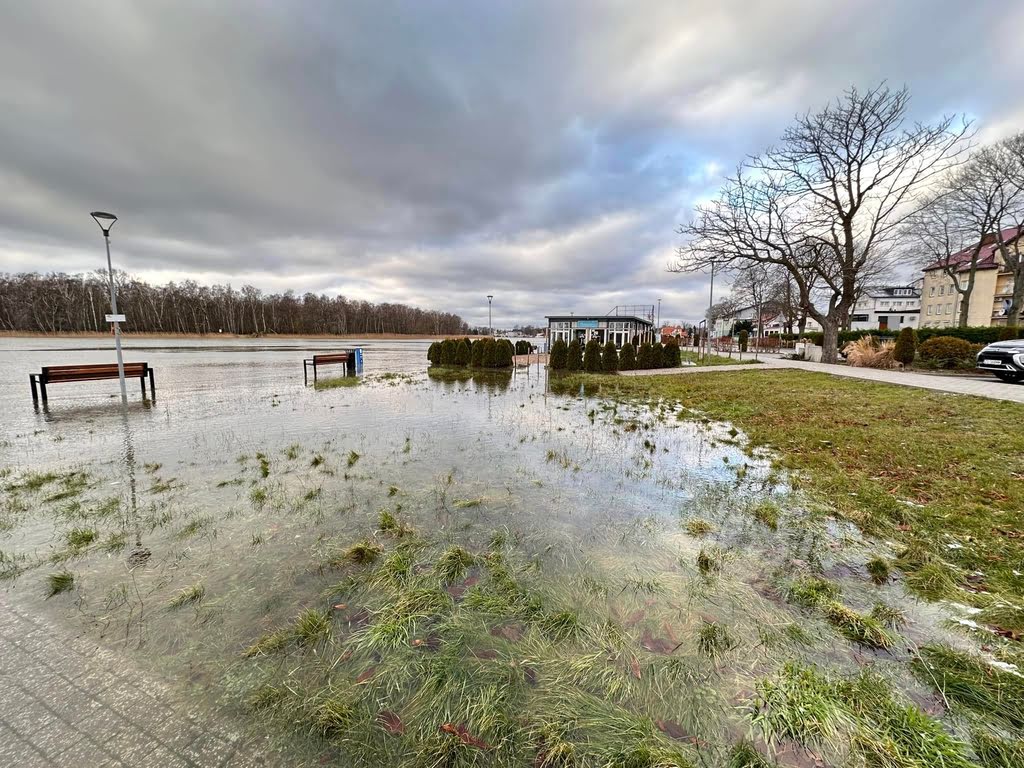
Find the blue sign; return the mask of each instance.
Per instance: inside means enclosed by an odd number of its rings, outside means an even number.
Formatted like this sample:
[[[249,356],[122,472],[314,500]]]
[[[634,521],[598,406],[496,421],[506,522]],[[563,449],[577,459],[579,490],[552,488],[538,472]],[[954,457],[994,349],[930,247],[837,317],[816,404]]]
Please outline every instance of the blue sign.
[[[598,328],[598,320],[578,320],[576,323],[576,327],[581,328]]]

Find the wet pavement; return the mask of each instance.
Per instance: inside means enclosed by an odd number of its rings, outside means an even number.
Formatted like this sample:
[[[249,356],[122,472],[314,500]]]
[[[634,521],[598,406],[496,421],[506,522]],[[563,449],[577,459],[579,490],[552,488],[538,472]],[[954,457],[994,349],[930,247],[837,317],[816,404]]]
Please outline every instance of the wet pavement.
[[[259,754],[259,745],[242,741],[240,734],[187,704],[160,681],[94,641],[70,633],[50,621],[14,604],[10,595],[0,592],[0,737],[0,765],[21,768],[52,766],[70,768],[106,766],[236,768],[267,765]]]

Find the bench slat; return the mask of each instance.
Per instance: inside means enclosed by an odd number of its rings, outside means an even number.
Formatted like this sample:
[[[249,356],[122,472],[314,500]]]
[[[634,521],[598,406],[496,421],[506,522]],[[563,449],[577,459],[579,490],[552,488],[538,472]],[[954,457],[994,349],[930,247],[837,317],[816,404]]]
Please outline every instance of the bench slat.
[[[90,365],[43,366],[40,378],[43,383],[57,383],[62,382],[100,380],[118,378],[118,369],[116,364],[98,364]],[[147,363],[124,363],[125,377],[136,378],[146,377],[150,369]]]

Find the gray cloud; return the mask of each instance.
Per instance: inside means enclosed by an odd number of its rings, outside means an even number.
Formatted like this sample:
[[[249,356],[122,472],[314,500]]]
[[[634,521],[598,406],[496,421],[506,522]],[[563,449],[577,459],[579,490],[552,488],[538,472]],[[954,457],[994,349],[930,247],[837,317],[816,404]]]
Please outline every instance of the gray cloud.
[[[850,84],[870,85],[884,78],[911,86],[918,118],[964,110],[995,131],[1013,130],[1024,111],[1016,37],[1024,12],[1011,0],[967,5],[944,0],[834,4],[811,1],[774,3],[634,2],[413,3],[83,2],[6,3],[0,42],[0,269],[82,271],[101,263],[98,234],[86,212],[107,207],[120,214],[114,248],[120,265],[151,280],[194,278],[254,284],[268,290],[325,290],[373,300],[405,301],[456,311],[474,323],[487,316],[482,296],[494,292],[499,322],[532,321],[551,311],[602,311],[617,303],[663,301],[663,317],[696,317],[706,299],[706,280],[664,273],[676,242],[674,229],[694,201],[712,190],[721,172],[778,135],[793,113],[820,105]]]

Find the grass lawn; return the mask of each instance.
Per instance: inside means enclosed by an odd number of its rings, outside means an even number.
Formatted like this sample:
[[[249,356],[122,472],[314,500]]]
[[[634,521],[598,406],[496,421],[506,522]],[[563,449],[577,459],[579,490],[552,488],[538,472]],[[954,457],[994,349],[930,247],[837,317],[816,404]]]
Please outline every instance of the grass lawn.
[[[753,358],[753,352],[747,352],[742,360],[739,357],[739,353],[734,357],[712,354],[706,356],[702,356],[699,360],[696,352],[686,351],[681,351],[681,360],[684,364],[689,363],[693,363],[699,366],[714,366],[747,364],[760,363],[761,361]]]
[[[1020,604],[1024,575],[1024,404],[948,395],[798,371],[745,371],[697,376],[633,377],[586,377],[603,395],[671,400],[693,410],[694,416],[729,421],[747,433],[753,445],[769,446],[779,454],[779,464],[796,472],[794,483],[867,532],[902,545],[901,557],[892,565],[904,570],[909,588],[929,599],[948,597],[1000,614],[998,624],[1008,631],[1024,634],[1024,608]]]

